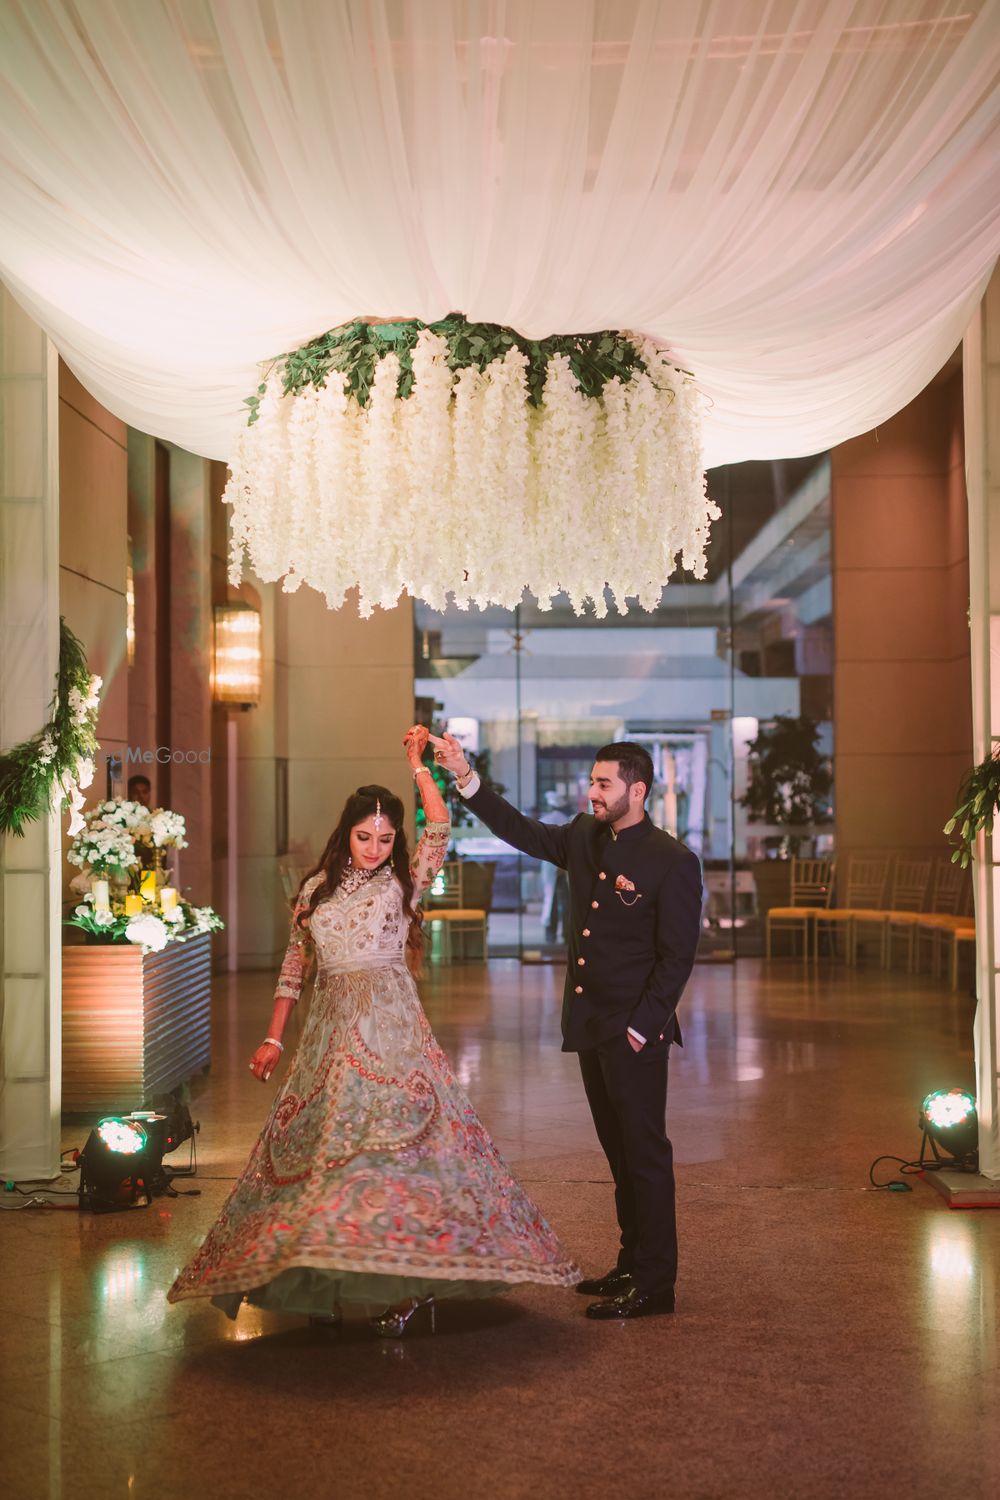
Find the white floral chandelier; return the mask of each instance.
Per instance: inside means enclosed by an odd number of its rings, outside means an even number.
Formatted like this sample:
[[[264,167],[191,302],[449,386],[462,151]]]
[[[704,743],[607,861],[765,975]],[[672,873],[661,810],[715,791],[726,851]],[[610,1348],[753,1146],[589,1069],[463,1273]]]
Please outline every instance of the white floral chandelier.
[[[607,614],[607,598],[624,613],[629,598],[654,609],[677,563],[702,578],[710,523],[720,513],[705,494],[701,436],[702,401],[690,375],[676,367],[670,354],[645,336],[608,333],[529,341],[510,330],[453,316],[438,324],[358,322],[332,332],[276,362],[252,399],[224,497],[233,508],[229,578],[239,584],[246,561],[264,582],[282,580],[286,592],[308,583],[338,609],[350,588],[359,589],[361,615],[394,605],[404,591],[440,610],[448,603],[516,606],[527,588],[545,608],[561,592],[580,613],[590,600],[598,617]]]

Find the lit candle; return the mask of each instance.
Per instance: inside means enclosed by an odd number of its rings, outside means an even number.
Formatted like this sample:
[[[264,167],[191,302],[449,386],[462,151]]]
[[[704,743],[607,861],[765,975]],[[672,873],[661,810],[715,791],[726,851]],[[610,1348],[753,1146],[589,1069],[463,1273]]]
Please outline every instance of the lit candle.
[[[140,887],[142,899],[151,902],[155,902],[157,890],[155,870],[148,870],[143,872],[141,876]]]
[[[165,885],[160,892],[160,896],[161,910],[165,913],[176,911],[178,897],[176,889]]]
[[[125,915],[129,917],[137,915],[141,913],[143,909],[143,898],[138,892],[128,892],[125,896]]]
[[[109,882],[105,879],[98,879],[93,882],[92,889],[95,909],[99,911],[106,911],[110,909],[109,888]]]

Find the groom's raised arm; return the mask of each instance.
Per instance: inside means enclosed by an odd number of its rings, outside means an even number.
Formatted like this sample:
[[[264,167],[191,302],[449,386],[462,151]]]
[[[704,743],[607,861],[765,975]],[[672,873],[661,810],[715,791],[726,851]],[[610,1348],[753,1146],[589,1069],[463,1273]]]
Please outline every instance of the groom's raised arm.
[[[457,788],[472,810],[489,829],[506,843],[528,855],[566,868],[569,830],[573,824],[551,825],[528,818],[496,793],[482,785],[480,778],[470,765],[459,741],[447,731],[441,738],[430,734],[430,743],[434,746],[436,763],[456,777]]]
[[[477,817],[500,839],[529,856],[547,861],[565,869],[567,861],[568,832],[571,824],[549,825],[527,817],[496,793],[483,785],[474,772],[466,787],[459,786],[459,791]]]

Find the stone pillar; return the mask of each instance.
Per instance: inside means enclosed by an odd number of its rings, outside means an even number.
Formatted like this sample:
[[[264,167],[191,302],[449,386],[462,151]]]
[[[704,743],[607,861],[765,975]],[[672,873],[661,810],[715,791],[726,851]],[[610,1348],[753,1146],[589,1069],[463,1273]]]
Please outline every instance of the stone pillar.
[[[132,756],[123,767],[124,795],[130,775],[141,774],[149,778],[154,796],[156,789],[156,765],[141,761],[142,752],[154,753],[157,746],[156,564],[155,467],[155,439],[130,427],[127,445],[128,525],[131,546],[135,608],[135,650],[130,674],[128,702],[128,739]]]
[[[1000,738],[1000,272],[995,272],[966,335],[963,348],[966,474],[969,508],[970,603],[974,741],[973,756],[977,765],[996,749]],[[977,934],[976,1088],[979,1108],[981,1174],[1000,1181],[1000,1065],[997,932],[1000,895],[1000,856],[996,839],[979,838],[973,869]]]
[[[58,664],[59,578],[58,360],[53,345],[0,285],[0,746],[6,749],[36,733],[49,717]],[[55,812],[29,826],[25,838],[0,837],[0,905],[2,912],[2,994],[0,998],[0,1178],[54,1178],[59,1172],[61,1073],[61,841],[59,812]]]
[[[226,860],[236,860],[237,927],[226,935],[229,965],[242,969],[271,969],[287,943],[289,918],[278,875],[277,822],[277,767],[287,754],[288,680],[283,626],[289,603],[277,585],[242,585],[238,597],[260,609],[262,666],[260,706],[249,711],[224,714],[227,724],[235,725],[235,735],[227,742],[236,748],[235,766],[229,765],[235,802],[235,852],[230,840]]]
[[[60,546],[59,600],[61,613],[85,647],[90,670],[103,678],[97,728],[99,747],[94,784],[87,794],[90,804],[110,794],[109,761],[120,764],[123,779],[129,774],[125,759],[129,733],[129,682],[126,629],[128,469],[126,425],[99,404],[63,364],[59,369]],[[80,873],[76,868],[66,866],[70,876]]]
[[[271,968],[287,942],[288,915],[277,876],[277,808],[279,766],[287,780],[288,859],[293,863],[316,861],[347,798],[359,784],[382,783],[401,795],[410,811],[409,832],[412,841],[415,795],[400,741],[414,714],[413,617],[410,601],[362,620],[353,597],[338,611],[329,611],[322,597],[306,587],[289,595],[276,586],[260,587],[264,659],[262,707],[240,717],[238,776],[240,882],[239,968]]]
[[[968,540],[962,454],[962,381],[957,370],[934,381],[906,408],[876,430],[837,447],[831,455],[834,639],[834,726],[836,851],[842,877],[851,853],[876,851],[942,859],[951,853],[942,831],[971,752],[972,730],[968,690]]]
[[[377,611],[369,620],[359,618],[353,595],[339,611],[330,611],[319,594],[303,588],[293,595],[279,594],[277,604],[287,610],[287,709],[289,773],[289,828],[291,842],[308,846],[318,857],[348,795],[360,784],[377,783],[391,787],[413,807],[412,781],[402,750],[402,735],[413,721],[414,689],[412,605],[407,601],[390,611]]]
[[[188,847],[176,856],[179,883],[186,897],[196,905],[210,904],[212,893],[212,716],[211,693],[212,604],[209,462],[172,445],[170,449],[170,723],[171,729],[170,806],[185,818]]]

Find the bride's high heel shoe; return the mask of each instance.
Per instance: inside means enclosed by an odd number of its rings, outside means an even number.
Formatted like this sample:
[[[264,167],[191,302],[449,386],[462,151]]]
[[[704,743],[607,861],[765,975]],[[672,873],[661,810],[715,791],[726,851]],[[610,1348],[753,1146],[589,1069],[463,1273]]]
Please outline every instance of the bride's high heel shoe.
[[[404,1310],[389,1308],[383,1314],[370,1318],[370,1324],[379,1336],[386,1338],[400,1338],[404,1336],[417,1314],[428,1313],[431,1334],[435,1333],[436,1319],[436,1307],[433,1295],[420,1299],[412,1299],[410,1306]]]

